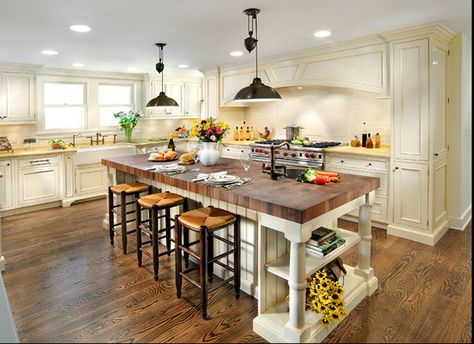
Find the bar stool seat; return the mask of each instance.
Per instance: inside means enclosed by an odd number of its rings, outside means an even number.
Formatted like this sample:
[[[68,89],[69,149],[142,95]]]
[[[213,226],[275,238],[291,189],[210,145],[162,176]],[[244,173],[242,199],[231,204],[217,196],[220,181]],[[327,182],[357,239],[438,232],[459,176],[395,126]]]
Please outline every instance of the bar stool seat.
[[[152,208],[154,205],[161,208],[166,207],[171,207],[183,204],[184,198],[181,196],[173,193],[167,192],[157,193],[141,197],[138,201],[141,207],[148,209]]]
[[[187,227],[192,229],[199,230],[203,226],[207,227],[207,229],[211,230],[229,225],[235,221],[235,215],[225,210],[217,208],[211,207],[201,208],[192,210],[185,213],[180,216],[179,219],[180,222]]]
[[[171,231],[175,226],[170,223],[175,221],[170,212],[171,208],[183,205],[185,208],[185,198],[179,195],[169,192],[163,192],[144,196],[136,200],[136,210],[137,246],[137,262],[139,267],[142,266],[142,259],[143,253],[153,259],[153,278],[158,281],[159,257],[166,254],[171,255],[174,251],[171,247],[171,242],[175,242],[171,237]],[[159,240],[165,239],[166,243],[166,250],[159,252]],[[148,219],[143,221],[141,212],[148,209]],[[151,245],[152,249],[151,254],[144,248]],[[160,221],[163,217],[165,221],[165,226],[160,226]],[[148,236],[148,240],[144,241],[142,237],[142,233]],[[159,212],[164,210],[164,215],[159,215]]]
[[[109,232],[111,245],[114,245],[115,234],[120,235],[122,240],[122,250],[125,255],[127,252],[127,235],[135,232],[137,229],[128,229],[127,225],[132,222],[136,222],[132,214],[134,214],[136,210],[127,210],[127,206],[135,205],[136,200],[139,198],[140,193],[146,192],[150,195],[152,187],[144,183],[136,182],[131,183],[123,183],[111,186],[108,189],[108,202]],[[120,202],[119,204],[114,204],[114,194],[119,196]],[[119,217],[120,221],[119,223],[115,223],[115,216]],[[127,202],[127,197],[134,199],[132,201]]]
[[[127,194],[132,194],[144,192],[148,191],[149,187],[149,185],[143,183],[137,182],[133,183],[124,183],[115,185],[110,187],[111,191],[116,194],[120,194],[124,192]]]
[[[240,216],[222,209],[210,207],[195,209],[184,213],[175,217],[175,265],[176,293],[178,298],[181,298],[182,277],[201,290],[201,311],[203,320],[207,318],[208,300],[208,293],[232,281],[233,281],[235,296],[238,300],[240,293]],[[212,282],[214,274],[214,264],[218,265],[223,268],[231,272],[233,275],[211,287],[208,286],[208,282]],[[214,239],[221,241],[231,247],[227,251],[214,256]],[[233,240],[216,235],[216,232],[233,224]],[[190,255],[199,261],[199,267],[189,267],[187,261]],[[189,230],[198,233],[199,239],[189,243]],[[199,281],[194,280],[189,273],[195,270],[199,270]],[[233,267],[228,263],[219,260],[226,259],[231,255],[233,256]],[[186,268],[183,272],[182,265],[181,253],[183,253]],[[200,246],[197,251],[189,249],[196,244]]]

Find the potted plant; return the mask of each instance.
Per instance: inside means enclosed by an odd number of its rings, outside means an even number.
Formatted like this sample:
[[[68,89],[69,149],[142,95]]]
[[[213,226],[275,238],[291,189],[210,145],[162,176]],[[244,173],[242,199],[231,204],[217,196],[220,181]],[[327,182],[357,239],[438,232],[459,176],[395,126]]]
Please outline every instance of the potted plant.
[[[229,130],[229,126],[223,122],[216,121],[212,116],[207,119],[199,120],[194,123],[191,130],[191,136],[197,137],[202,147],[199,153],[199,161],[205,166],[215,165],[221,157],[220,147],[220,143]]]
[[[132,110],[128,112],[121,111],[117,113],[114,114],[114,117],[119,119],[119,123],[120,127],[124,130],[125,137],[126,135],[127,142],[131,142],[132,140],[132,136],[133,130],[138,123],[139,119],[144,117],[143,116],[142,112],[138,111],[132,111]]]

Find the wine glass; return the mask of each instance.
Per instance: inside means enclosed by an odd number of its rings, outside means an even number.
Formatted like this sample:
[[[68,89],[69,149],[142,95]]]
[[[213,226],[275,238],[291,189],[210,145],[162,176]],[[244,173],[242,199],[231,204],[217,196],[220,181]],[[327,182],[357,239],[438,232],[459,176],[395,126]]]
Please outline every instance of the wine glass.
[[[199,160],[199,152],[202,146],[198,145],[191,149],[192,157],[194,161],[194,162],[196,166]],[[196,167],[190,170],[194,172],[200,171],[200,169]]]
[[[240,157],[240,162],[245,172],[245,176],[246,175],[243,179],[244,181],[248,181],[250,179],[248,175],[251,165],[251,157],[249,153],[246,153],[242,151]]]

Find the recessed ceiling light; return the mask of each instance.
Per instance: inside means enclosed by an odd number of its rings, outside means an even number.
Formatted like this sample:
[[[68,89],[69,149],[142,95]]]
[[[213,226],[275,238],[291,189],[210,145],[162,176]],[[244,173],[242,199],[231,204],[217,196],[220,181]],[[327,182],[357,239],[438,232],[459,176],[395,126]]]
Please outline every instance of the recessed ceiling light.
[[[91,31],[91,28],[89,26],[85,25],[74,25],[70,26],[70,29],[76,32],[80,32],[82,33]]]
[[[177,68],[187,68],[190,66],[186,64],[181,64],[177,66],[179,67]]]
[[[72,66],[78,68],[83,68],[85,65],[82,63],[73,63]]]
[[[46,49],[47,50],[42,50],[41,53],[45,55],[51,56],[59,54],[58,53],[58,52],[54,50]]]
[[[331,31],[325,30],[319,30],[321,31],[316,31],[314,34],[315,37],[318,38],[323,38],[331,36]]]
[[[135,67],[128,67],[127,70],[127,72],[136,72],[137,68]]]
[[[243,52],[241,51],[232,51],[230,54],[231,56],[238,57],[243,55]]]

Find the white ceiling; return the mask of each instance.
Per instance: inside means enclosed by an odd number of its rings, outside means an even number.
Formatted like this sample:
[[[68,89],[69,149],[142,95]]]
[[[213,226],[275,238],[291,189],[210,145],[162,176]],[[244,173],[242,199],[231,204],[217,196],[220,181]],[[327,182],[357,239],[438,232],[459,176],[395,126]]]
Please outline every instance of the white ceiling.
[[[440,21],[457,32],[465,32],[470,38],[472,21],[470,0],[293,0],[167,0],[0,0],[0,62],[9,62],[43,64],[49,67],[71,68],[72,63],[80,62],[85,64],[85,69],[105,71],[126,71],[128,67],[136,67],[138,72],[153,72],[158,53],[155,42],[168,42],[164,52],[166,68],[171,69],[179,64],[188,64],[193,69],[247,62],[254,59],[254,53],[237,58],[229,55],[230,51],[243,50],[243,40],[247,35],[247,18],[242,12],[245,8],[256,7],[262,10],[258,17],[259,31],[259,56],[267,56],[369,35],[415,25]],[[90,33],[75,33],[68,28],[73,24],[85,24],[93,27]],[[313,32],[325,28],[334,32],[330,38],[314,39]],[[54,49],[60,53],[56,56],[45,56],[40,53],[42,49]]]

